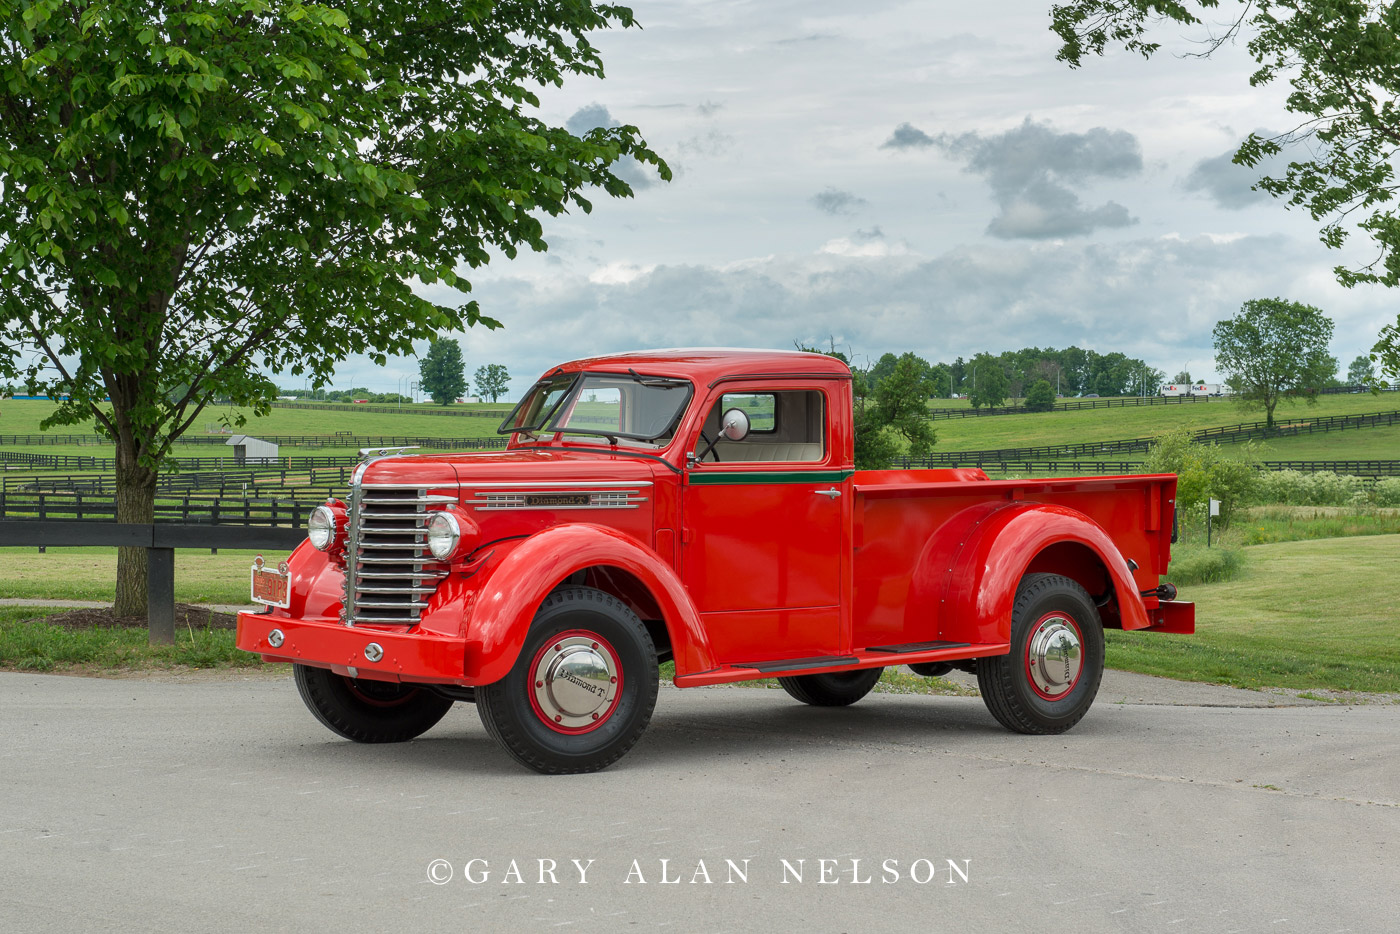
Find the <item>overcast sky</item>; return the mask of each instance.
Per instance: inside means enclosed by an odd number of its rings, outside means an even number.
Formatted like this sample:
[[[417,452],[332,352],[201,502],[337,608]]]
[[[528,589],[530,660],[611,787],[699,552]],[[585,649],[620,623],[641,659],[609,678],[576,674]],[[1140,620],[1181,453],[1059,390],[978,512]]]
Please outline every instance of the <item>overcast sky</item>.
[[[549,252],[496,262],[473,275],[473,296],[505,329],[460,334],[469,374],[482,363],[505,363],[513,377],[512,398],[556,361],[611,351],[678,346],[792,347],[793,343],[834,344],[860,362],[909,349],[934,362],[1036,344],[1123,351],[1172,374],[1185,367],[1198,379],[1214,378],[1210,328],[1249,299],[1276,296],[1318,305],[1337,322],[1333,351],[1344,367],[1395,317],[1396,295],[1376,288],[1342,289],[1330,269],[1350,256],[1322,247],[1311,219],[1249,189],[1256,176],[1229,163],[1234,148],[1250,131],[1292,127],[1281,105],[1286,88],[1250,89],[1244,50],[1228,48],[1209,61],[1174,56],[1191,45],[1166,32],[1167,49],[1150,62],[1118,53],[1074,71],[1056,61],[1046,2],[1002,0],[997,3],[798,0],[639,0],[631,5],[644,28],[598,35],[608,78],[575,81],[542,97],[542,117],[582,133],[596,125],[635,124],[672,166],[676,179],[666,184],[632,167],[637,197],[618,201],[597,193],[594,212],[545,221]],[[417,361],[404,358],[383,369],[353,358],[338,369],[336,386],[391,391],[401,377],[417,378]]]

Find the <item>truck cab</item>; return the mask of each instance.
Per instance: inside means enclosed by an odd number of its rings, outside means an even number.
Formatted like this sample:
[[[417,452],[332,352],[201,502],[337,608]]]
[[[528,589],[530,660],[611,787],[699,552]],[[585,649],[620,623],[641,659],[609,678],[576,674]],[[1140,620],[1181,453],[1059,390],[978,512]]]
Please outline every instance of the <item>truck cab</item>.
[[[564,363],[543,374],[500,426],[510,442],[503,452],[459,454],[367,453],[345,497],[318,507],[285,570],[254,568],[254,593],[267,609],[239,615],[239,647],[293,665],[300,694],[318,719],[343,737],[364,742],[403,741],[433,726],[454,702],[474,701],[489,732],[522,764],[543,772],[593,771],[617,761],[642,734],[657,699],[659,663],[671,661],[678,688],[773,677],[797,701],[843,707],[869,692],[885,667],[904,664],[925,675],[960,667],[976,672],[991,714],[1013,730],[1062,733],[1088,712],[1102,672],[1104,628],[1191,632],[1193,609],[1160,581],[1169,561],[1176,478],[1169,476],[993,481],[979,470],[854,470],[852,376],[845,363],[821,354],[733,350],[677,350],[613,355]]]

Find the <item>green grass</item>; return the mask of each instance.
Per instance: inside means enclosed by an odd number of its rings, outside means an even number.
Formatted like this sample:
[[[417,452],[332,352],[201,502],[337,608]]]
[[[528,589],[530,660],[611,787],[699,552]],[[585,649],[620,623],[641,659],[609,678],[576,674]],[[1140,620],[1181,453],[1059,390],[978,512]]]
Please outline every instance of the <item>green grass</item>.
[[[1209,547],[1203,543],[1197,544],[1182,543],[1173,547],[1169,574],[1165,578],[1180,588],[1201,584],[1227,581],[1236,578],[1244,568],[1244,555],[1239,547]]]
[[[445,438],[494,436],[499,420],[492,418],[447,417],[418,414],[435,406],[404,406],[402,413],[377,413],[364,411],[363,407],[348,404],[334,411],[274,408],[270,414],[261,418],[252,418],[251,410],[228,407],[207,408],[189,434],[196,435],[217,433],[221,418],[241,412],[249,417],[248,424],[234,430],[241,434],[310,435],[332,435],[339,431],[347,431],[357,435],[441,437]],[[52,413],[54,404],[41,401],[7,400],[0,403],[0,432],[7,434],[40,433],[39,425],[43,418]],[[494,405],[487,403],[448,407],[454,410],[508,411],[511,404],[503,401]],[[50,434],[89,434],[92,428],[87,424],[52,428]],[[23,448],[34,453],[49,452],[50,445]],[[95,447],[74,448],[73,453],[94,453]],[[55,448],[54,453],[68,453]]]
[[[1392,588],[1400,562],[1400,534],[1261,545],[1247,549],[1245,563],[1234,581],[1183,587],[1180,598],[1196,602],[1197,634],[1189,636],[1108,631],[1108,667],[1173,678],[1243,686],[1400,693],[1400,646]]]
[[[1262,411],[1245,411],[1229,400],[1216,400],[1206,403],[1134,407],[942,420],[933,422],[939,436],[935,451],[975,450],[1112,440],[1149,436],[1177,427],[1200,429],[1264,420]],[[1275,416],[1279,424],[1325,416],[1400,410],[1400,396],[1388,393],[1378,397],[1367,394],[1321,396],[1317,405],[1280,406]],[[1311,436],[1334,445],[1349,445],[1352,438],[1386,429],[1358,429]],[[1325,459],[1343,459],[1343,454],[1329,453]]]
[[[44,554],[32,548],[0,548],[0,559],[5,563],[6,573],[0,580],[0,598],[112,601],[115,597],[117,552],[110,548],[51,548]],[[175,599],[181,602],[243,605],[250,602],[249,574],[253,558],[258,552],[221,550],[218,555],[182,548],[175,553]],[[284,555],[267,552],[264,557],[280,560]]]
[[[1316,506],[1267,505],[1244,508],[1225,532],[1215,529],[1212,538],[1217,550],[1286,542],[1400,534],[1400,508],[1387,507]],[[1173,548],[1173,579],[1181,559],[1190,560],[1196,549],[1204,550],[1206,539],[1205,525],[1202,521],[1181,526],[1181,543]]]
[[[1261,446],[1261,460],[1400,460],[1400,424],[1382,427],[1357,429],[1270,439]],[[1393,394],[1388,393],[1383,399],[1390,399]]]
[[[35,619],[63,611],[46,608],[21,607],[0,607],[0,668],[25,671],[162,669],[179,667],[200,668],[251,668],[264,667],[260,657],[235,649],[233,632],[226,630],[177,629],[175,644],[170,646],[150,646],[146,629],[116,627],[106,628],[72,629],[51,625]]]

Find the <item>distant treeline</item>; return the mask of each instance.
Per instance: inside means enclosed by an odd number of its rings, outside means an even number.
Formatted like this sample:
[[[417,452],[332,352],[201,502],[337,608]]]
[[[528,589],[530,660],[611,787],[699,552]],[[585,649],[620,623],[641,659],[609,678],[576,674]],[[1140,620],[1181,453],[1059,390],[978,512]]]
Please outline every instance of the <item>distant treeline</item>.
[[[1043,379],[1063,397],[1087,395],[1114,396],[1157,393],[1166,381],[1166,375],[1143,361],[1117,352],[1103,354],[1077,347],[1063,349],[1028,347],[999,354],[979,353],[969,360],[959,356],[952,362],[931,363],[916,355],[909,354],[925,369],[931,396],[943,398],[971,394],[978,379],[984,378],[995,368],[1006,378],[1005,395],[1009,398],[1022,398],[1034,383]],[[872,387],[893,373],[901,355],[886,352],[870,368],[858,371]]]

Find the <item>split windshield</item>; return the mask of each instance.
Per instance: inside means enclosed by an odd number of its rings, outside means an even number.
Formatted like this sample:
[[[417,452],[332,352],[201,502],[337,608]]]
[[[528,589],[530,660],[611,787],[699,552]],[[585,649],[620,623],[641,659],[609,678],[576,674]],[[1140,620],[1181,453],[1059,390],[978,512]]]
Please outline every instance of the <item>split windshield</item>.
[[[637,374],[571,373],[547,377],[534,385],[497,430],[502,434],[520,432],[592,436],[618,443],[625,440],[659,446],[669,441],[692,395],[692,387],[689,381]]]

